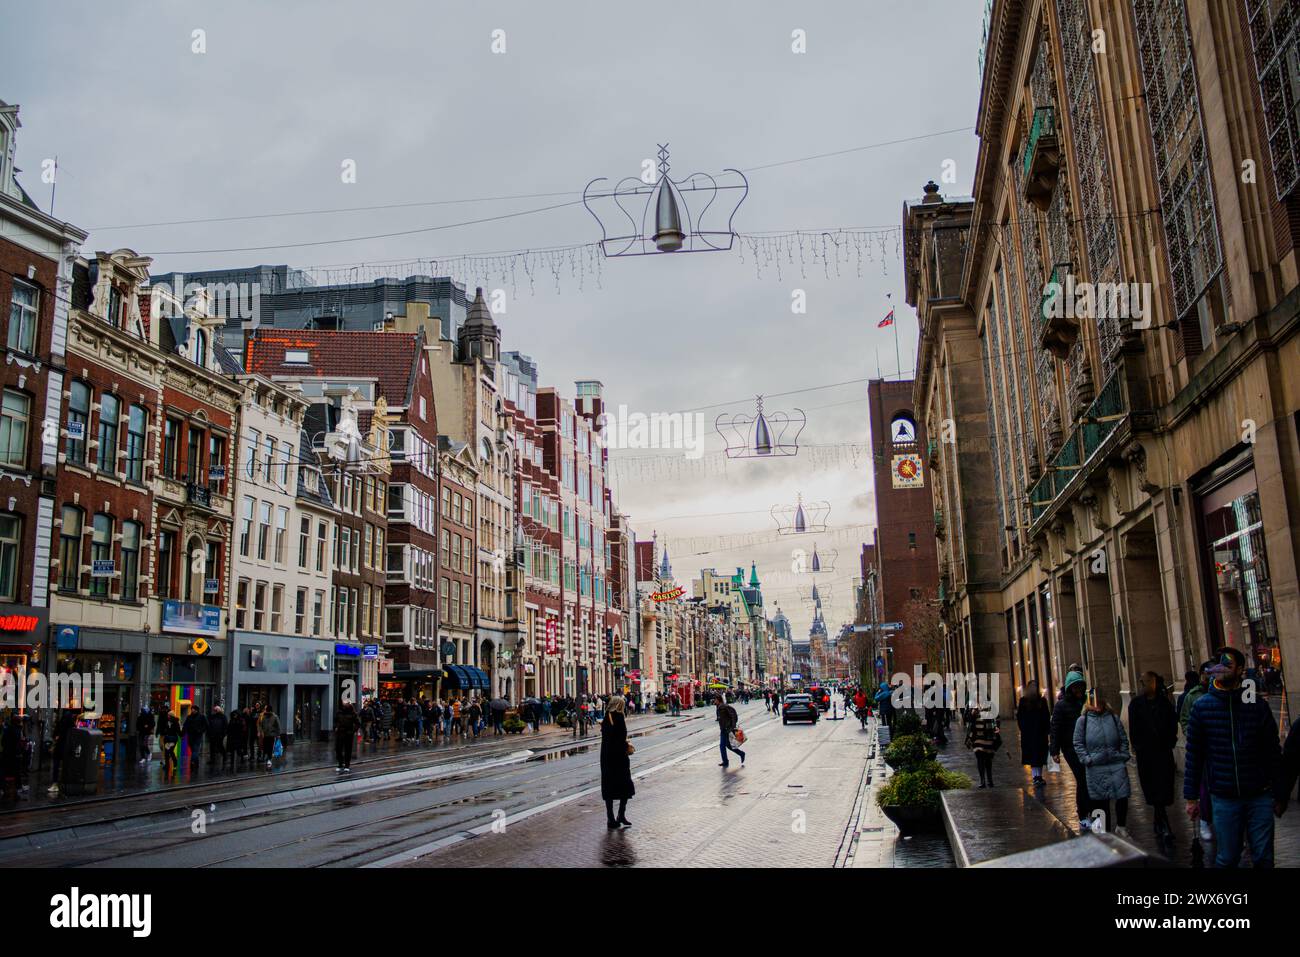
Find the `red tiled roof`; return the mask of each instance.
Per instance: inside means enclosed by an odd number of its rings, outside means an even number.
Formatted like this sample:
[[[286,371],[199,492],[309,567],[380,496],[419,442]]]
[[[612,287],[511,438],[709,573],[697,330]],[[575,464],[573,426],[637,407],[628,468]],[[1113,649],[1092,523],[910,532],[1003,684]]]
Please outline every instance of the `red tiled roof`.
[[[247,342],[245,365],[248,371],[272,378],[284,376],[335,376],[376,378],[379,393],[393,406],[405,406],[419,346],[419,334],[368,331],[301,330],[258,330]],[[286,352],[305,351],[309,357],[306,364],[285,362]]]

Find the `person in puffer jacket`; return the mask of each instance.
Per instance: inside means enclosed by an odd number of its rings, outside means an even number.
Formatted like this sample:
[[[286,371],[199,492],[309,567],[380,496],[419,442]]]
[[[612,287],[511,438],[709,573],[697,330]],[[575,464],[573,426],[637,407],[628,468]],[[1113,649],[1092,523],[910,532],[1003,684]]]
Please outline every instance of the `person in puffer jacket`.
[[[1194,820],[1198,817],[1200,784],[1203,769],[1211,800],[1216,847],[1215,867],[1234,868],[1239,865],[1244,840],[1249,842],[1253,867],[1273,867],[1274,820],[1275,801],[1273,791],[1279,765],[1279,740],[1277,724],[1268,702],[1256,696],[1256,688],[1242,688],[1246,658],[1237,648],[1225,647],[1216,652],[1217,665],[1209,689],[1192,706],[1186,730],[1184,794],[1188,816]]]
[[[1102,830],[1109,830],[1110,821],[1114,822],[1114,834],[1128,840],[1130,836],[1126,828],[1128,805],[1131,789],[1127,769],[1131,755],[1130,744],[1126,731],[1118,716],[1105,701],[1100,692],[1094,688],[1089,691],[1086,705],[1074,728],[1073,743],[1077,759],[1084,766],[1086,787],[1094,809],[1109,814],[1112,801],[1114,806],[1114,816],[1105,820]]]

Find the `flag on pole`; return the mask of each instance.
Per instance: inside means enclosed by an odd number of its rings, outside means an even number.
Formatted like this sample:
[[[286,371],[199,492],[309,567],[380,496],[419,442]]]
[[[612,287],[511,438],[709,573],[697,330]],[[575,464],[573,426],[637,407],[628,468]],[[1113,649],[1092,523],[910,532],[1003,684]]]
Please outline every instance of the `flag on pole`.
[[[891,307],[890,311],[883,319],[878,322],[877,328],[884,328],[894,324],[894,309]]]

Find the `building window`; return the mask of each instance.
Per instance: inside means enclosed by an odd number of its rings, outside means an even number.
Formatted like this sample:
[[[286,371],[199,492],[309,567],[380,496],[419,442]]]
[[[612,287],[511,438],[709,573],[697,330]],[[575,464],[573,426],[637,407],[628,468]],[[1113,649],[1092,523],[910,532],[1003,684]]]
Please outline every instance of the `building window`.
[[[301,569],[306,569],[308,566],[308,557],[310,544],[311,524],[311,520],[307,517],[302,517],[300,523],[300,534],[298,564]]]
[[[284,585],[275,585],[272,592],[270,630],[275,633],[279,633],[282,626],[282,621],[284,590]]]
[[[192,426],[188,427],[187,442],[186,481],[194,486],[204,484],[202,456],[205,443],[205,434],[204,430]]]
[[[279,507],[276,513],[274,552],[274,560],[276,564],[284,564],[286,559],[286,549],[287,529],[289,510],[284,507]]]
[[[206,552],[204,573],[203,594],[205,598],[211,593],[214,601],[219,593],[219,581],[221,577],[221,547],[219,542],[207,542],[206,547]],[[207,581],[218,583],[216,588],[210,593],[207,588]]]
[[[908,547],[911,549],[917,549],[917,543],[916,534],[914,531],[908,533]]]
[[[164,425],[164,440],[162,460],[162,470],[164,475],[171,478],[176,478],[179,470],[178,466],[179,436],[181,428],[181,423],[175,419],[167,418]]]
[[[325,568],[327,540],[328,539],[327,526],[323,521],[317,524],[316,561],[316,572],[324,572]]]
[[[148,414],[144,407],[139,405],[132,405],[129,410],[128,417],[126,470],[127,479],[137,482],[143,482],[148,418]]]
[[[101,398],[99,417],[97,463],[98,471],[116,473],[116,467],[120,406],[120,399],[110,394],[103,394]]]
[[[161,598],[172,597],[173,593],[172,585],[173,567],[176,545],[176,532],[163,530],[158,536],[157,569],[154,586],[154,593]]]
[[[15,602],[18,597],[18,571],[22,540],[22,521],[19,516],[12,514],[0,514],[0,601]]]
[[[449,620],[449,595],[450,587],[449,580],[444,576],[440,581],[440,601],[441,619],[446,624]]]
[[[307,593],[307,589],[300,587],[297,591],[295,609],[295,633],[300,635],[305,633],[305,624]]]
[[[71,506],[62,507],[59,550],[60,567],[59,588],[66,591],[77,591],[80,579],[81,545],[83,514],[81,509]]]
[[[39,290],[34,286],[20,280],[14,279],[8,333],[8,349],[29,354],[35,353],[35,338],[39,305]]]
[[[317,590],[314,597],[313,610],[312,635],[319,637],[322,632],[322,620],[325,600],[323,591]]]
[[[128,521],[123,523],[121,546],[122,563],[121,576],[121,599],[133,602],[138,600],[139,569],[139,553],[141,534],[141,524],[136,522]]]
[[[237,582],[236,601],[236,612],[235,616],[237,629],[245,629],[247,625],[247,619],[248,595],[250,583],[248,579],[241,579]]]
[[[91,558],[92,567],[91,594],[97,597],[108,597],[110,577],[93,577],[93,570],[95,562],[111,561],[112,553],[113,519],[109,514],[98,513],[94,516],[93,523]]]
[[[68,462],[81,465],[85,463],[87,425],[89,420],[90,388],[82,381],[73,381],[70,387],[67,421],[68,438],[65,447],[65,457]]]
[[[258,472],[257,453],[257,447],[260,440],[260,432],[251,429],[245,450],[246,455],[244,467],[247,475],[251,478],[256,476]]]
[[[242,506],[240,540],[239,551],[241,556],[248,557],[250,553],[252,528],[255,505],[255,500],[250,497],[244,497]]]
[[[267,594],[267,583],[259,581],[255,584],[254,593],[253,624],[253,631],[265,631],[265,618]]]
[[[257,558],[264,562],[268,557],[268,550],[270,541],[271,527],[272,505],[268,502],[260,503],[259,519]]]
[[[226,441],[224,437],[211,433],[209,437],[208,482],[208,487],[211,492],[220,494],[224,492],[225,485],[224,472],[226,461]],[[212,473],[215,468],[220,470],[219,477],[213,478]]]
[[[31,404],[30,398],[22,393],[6,388],[3,393],[2,419],[0,419],[0,465],[16,468],[25,468],[27,463],[27,450]]]

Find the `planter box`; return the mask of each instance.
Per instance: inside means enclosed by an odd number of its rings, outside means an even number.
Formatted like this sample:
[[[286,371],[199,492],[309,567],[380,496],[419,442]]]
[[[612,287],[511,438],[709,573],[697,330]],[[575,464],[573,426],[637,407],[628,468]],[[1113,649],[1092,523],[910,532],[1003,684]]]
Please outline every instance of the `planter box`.
[[[942,813],[938,807],[916,806],[884,805],[881,810],[898,828],[903,835],[936,832],[943,829]]]

